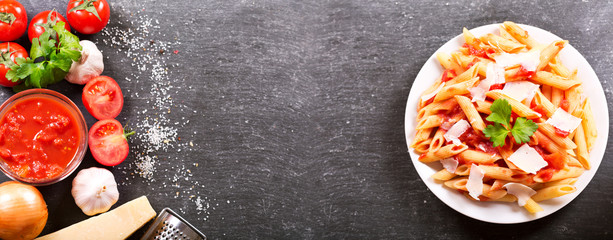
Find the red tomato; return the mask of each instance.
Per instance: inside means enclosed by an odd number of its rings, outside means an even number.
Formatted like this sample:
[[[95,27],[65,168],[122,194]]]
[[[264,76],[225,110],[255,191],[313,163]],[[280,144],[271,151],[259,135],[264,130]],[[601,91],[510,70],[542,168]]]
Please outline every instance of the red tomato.
[[[102,30],[108,23],[110,16],[110,7],[106,0],[70,0],[67,9],[67,17],[70,24],[77,32],[84,34],[93,34]]]
[[[70,31],[70,27],[65,18],[60,14],[55,11],[44,11],[36,15],[31,21],[28,27],[28,36],[31,43],[34,38],[38,38],[41,34],[45,32],[46,28],[52,28],[57,21],[61,21],[65,23],[65,29]]]
[[[116,119],[107,119],[96,122],[89,131],[88,145],[93,156],[100,164],[107,166],[114,166],[119,164],[125,160],[129,151],[129,146],[126,137],[135,133],[133,132],[129,133],[125,133],[121,124]]]
[[[0,2],[0,41],[8,42],[9,41],[13,41],[19,38],[24,34],[27,27],[27,14],[25,9],[22,4],[14,0],[4,0]]]
[[[83,88],[82,100],[86,108],[92,116],[99,120],[116,118],[121,111],[124,102],[123,95],[119,86],[112,78],[105,76],[99,76],[90,80]]]
[[[12,42],[6,42],[4,43],[0,43],[0,85],[7,87],[11,87],[19,84],[21,82],[12,82],[6,78],[6,74],[12,65],[16,64],[15,59],[18,57],[28,58],[28,52],[23,47],[16,43]]]

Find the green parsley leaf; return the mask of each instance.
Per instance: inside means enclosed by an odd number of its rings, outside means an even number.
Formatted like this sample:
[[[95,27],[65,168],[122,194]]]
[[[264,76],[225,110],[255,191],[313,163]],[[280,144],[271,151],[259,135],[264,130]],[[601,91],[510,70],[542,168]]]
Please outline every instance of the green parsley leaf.
[[[32,46],[30,52],[30,58],[35,60],[41,57],[45,57],[45,58],[55,50],[55,40],[51,39],[50,40],[50,36],[48,32],[45,32],[38,37],[39,38],[34,38],[32,41]]]
[[[39,88],[47,87],[47,85],[56,83],[62,80],[69,71],[73,61],[79,61],[81,57],[81,47],[79,43],[79,38],[65,29],[65,22],[57,21],[53,26],[48,29],[39,37],[33,39],[29,58],[16,58],[17,64],[11,67],[5,76],[10,80],[16,82],[25,79],[23,83],[13,88],[14,91],[19,91],[34,87]]]
[[[501,146],[505,144],[505,139],[510,131],[506,129],[506,128],[499,124],[495,124],[493,125],[489,125],[483,130],[484,136],[489,137],[491,142],[493,142],[493,146],[496,147]]]
[[[506,128],[510,128],[510,119],[512,111],[512,107],[511,106],[506,99],[496,99],[492,104],[490,107],[491,112],[492,112],[486,119],[486,120],[504,125]]]
[[[10,80],[14,82],[18,82],[18,81],[27,77],[32,73],[33,67],[33,63],[30,58],[26,59],[22,57],[19,57],[15,59],[17,64],[12,66],[11,69],[7,73],[5,77]]]
[[[530,138],[538,128],[538,125],[531,120],[521,117],[516,118],[513,128],[510,125],[512,110],[512,106],[504,99],[496,99],[490,107],[492,113],[485,119],[495,123],[492,125],[487,125],[483,132],[485,136],[489,138],[494,147],[502,146],[505,144],[505,140],[509,133],[511,133],[516,142],[519,143],[529,142]]]
[[[511,131],[511,133],[518,144],[524,143],[530,141],[530,136],[532,136],[534,132],[538,129],[538,125],[531,120],[527,119],[523,117],[518,117],[520,118],[517,118]]]
[[[65,23],[60,21],[52,28],[57,32],[59,36],[59,40],[58,47],[59,53],[71,52],[70,56],[73,61],[78,61],[80,57],[80,51],[83,49],[79,43],[79,38],[65,29]]]

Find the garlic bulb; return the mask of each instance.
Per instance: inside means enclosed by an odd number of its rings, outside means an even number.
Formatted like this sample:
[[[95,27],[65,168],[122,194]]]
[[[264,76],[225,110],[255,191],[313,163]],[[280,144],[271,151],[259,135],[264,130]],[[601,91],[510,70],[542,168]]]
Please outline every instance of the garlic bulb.
[[[86,215],[91,216],[100,213],[108,211],[112,205],[118,201],[119,194],[113,174],[108,169],[92,167],[87,169],[81,170],[73,180],[72,193],[76,203]]]
[[[69,71],[65,78],[68,81],[75,84],[86,84],[91,79],[98,76],[102,73],[104,69],[103,58],[102,54],[93,42],[86,40],[82,40],[79,42],[82,47],[81,56],[80,60],[77,62],[73,62]]]

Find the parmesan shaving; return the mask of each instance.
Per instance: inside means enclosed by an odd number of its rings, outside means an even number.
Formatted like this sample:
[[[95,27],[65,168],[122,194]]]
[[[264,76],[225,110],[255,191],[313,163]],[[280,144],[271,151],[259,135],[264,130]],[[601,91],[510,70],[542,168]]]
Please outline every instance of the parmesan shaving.
[[[463,133],[471,127],[469,123],[466,120],[462,119],[454,124],[443,136],[447,141],[451,141],[455,145],[460,145],[462,144],[459,138]]]
[[[440,160],[440,161],[445,169],[449,172],[451,173],[455,173],[456,170],[459,163],[457,159],[453,158],[448,158]]]
[[[572,115],[560,108],[557,108],[553,115],[545,122],[559,129],[560,130],[571,133],[572,132],[581,124],[582,119],[576,117]]]
[[[535,195],[537,193],[533,189],[523,184],[517,183],[508,183],[502,186],[506,188],[508,193],[513,195],[517,197],[517,201],[518,205],[523,207],[531,196]]]
[[[445,82],[443,82],[432,92],[428,94],[423,95],[421,98],[422,101],[426,101],[432,98],[445,86]]]
[[[486,71],[486,78],[480,82],[477,86],[470,89],[469,90],[471,94],[472,98],[472,102],[479,101],[485,101],[485,93],[489,91],[490,87],[495,84],[505,83],[504,70],[505,69],[494,63],[488,63]]]
[[[494,59],[498,65],[505,68],[514,66],[519,65],[523,66],[527,71],[535,71],[540,62],[540,50],[536,49],[538,50],[534,50],[527,52],[514,54],[508,53],[504,53],[504,52],[499,55],[494,57]]]
[[[536,93],[540,86],[529,81],[515,81],[506,83],[502,91],[504,94],[520,102],[526,99],[532,100],[532,99]]]
[[[469,191],[469,195],[475,199],[475,200],[479,200],[479,196],[482,195],[483,191],[483,179],[485,172],[475,164],[472,164],[471,167],[469,176],[468,181],[466,185],[467,190]]]
[[[512,155],[507,159],[520,169],[528,173],[535,174],[537,173],[537,171],[548,165],[548,164],[538,152],[527,144],[523,144],[522,146],[515,151]]]

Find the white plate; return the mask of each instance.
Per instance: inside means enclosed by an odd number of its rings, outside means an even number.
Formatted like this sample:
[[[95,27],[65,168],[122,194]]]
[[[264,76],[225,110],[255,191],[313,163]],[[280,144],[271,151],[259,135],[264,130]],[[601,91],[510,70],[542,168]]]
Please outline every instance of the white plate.
[[[585,93],[590,99],[597,124],[598,136],[594,147],[590,154],[591,170],[585,171],[575,184],[577,191],[571,194],[539,203],[545,211],[535,214],[531,214],[515,203],[489,202],[478,202],[467,199],[464,195],[444,187],[441,183],[436,183],[430,176],[443,168],[439,162],[425,164],[418,161],[418,156],[413,149],[409,149],[412,162],[421,178],[430,190],[442,201],[455,210],[467,216],[487,222],[496,223],[520,223],[530,221],[544,217],[560,209],[573,200],[588,184],[598,169],[604,154],[608,136],[609,124],[607,103],[603,89],[594,71],[585,58],[571,45],[567,45],[559,54],[562,62],[570,69],[578,68],[578,77],[583,80],[583,88]],[[435,79],[439,77],[444,71],[433,54],[426,62],[416,77],[408,97],[405,115],[405,133],[408,147],[414,138],[416,122],[416,109],[418,100],[423,92],[434,83]],[[526,30],[537,42],[546,43],[562,39],[552,33],[536,27],[525,25],[519,25]],[[436,51],[450,53],[458,50],[464,42],[461,34],[446,43]],[[476,37],[489,33],[498,33],[498,24],[492,24],[470,30]]]

